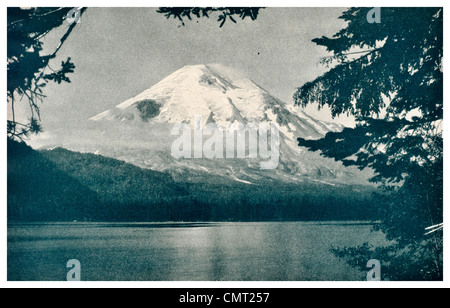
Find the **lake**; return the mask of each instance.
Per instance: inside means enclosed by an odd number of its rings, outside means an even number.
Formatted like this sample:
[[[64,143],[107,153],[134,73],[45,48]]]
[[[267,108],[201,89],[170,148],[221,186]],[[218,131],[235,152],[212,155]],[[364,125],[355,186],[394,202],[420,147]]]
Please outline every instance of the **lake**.
[[[68,260],[77,259],[81,264],[81,280],[86,281],[345,281],[365,280],[366,274],[349,266],[342,260],[335,257],[329,250],[333,246],[343,247],[359,245],[367,241],[376,246],[385,244],[384,236],[380,233],[370,232],[371,225],[363,222],[288,222],[230,223],[59,223],[17,224],[8,226],[8,281],[65,281],[69,269],[65,268]]]

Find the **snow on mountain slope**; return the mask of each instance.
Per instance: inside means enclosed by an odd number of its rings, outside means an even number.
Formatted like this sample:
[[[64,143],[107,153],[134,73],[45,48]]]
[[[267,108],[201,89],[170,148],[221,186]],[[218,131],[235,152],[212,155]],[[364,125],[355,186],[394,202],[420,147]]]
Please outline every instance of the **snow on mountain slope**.
[[[287,182],[292,182],[308,180],[321,181],[331,184],[336,183],[364,182],[367,177],[362,175],[358,170],[344,167],[340,164],[298,146],[297,138],[316,139],[320,138],[330,131],[340,131],[343,127],[337,124],[316,120],[302,111],[295,111],[237,71],[219,64],[186,66],[175,72],[147,90],[113,108],[91,118],[92,122],[96,123],[101,131],[103,144],[99,144],[97,149],[100,154],[121,159],[146,168],[168,172],[180,180],[201,180],[206,174],[248,184],[268,180],[281,180]],[[175,138],[170,134],[170,129],[174,124],[185,123],[193,127],[194,116],[202,116],[203,124],[214,123],[223,128],[230,124],[238,122],[244,124],[277,123],[280,133],[280,164],[276,170],[260,170],[258,161],[251,159],[176,159],[171,156],[170,147]],[[152,145],[148,146],[148,139],[152,139]]]
[[[288,111],[284,103],[273,97],[266,91],[240,73],[221,65],[203,65],[187,66],[175,72],[149,89],[109,110],[90,119],[95,121],[106,120],[128,120],[135,119],[137,115],[136,106],[141,102],[147,100],[153,100],[160,109],[158,114],[155,118],[158,122],[179,123],[191,123],[195,115],[202,115],[205,122],[211,118],[220,126],[224,127],[235,120],[247,123],[258,123],[278,116],[277,120],[286,124],[291,123],[295,127],[301,127],[302,138],[318,138],[330,131],[338,131],[342,129],[340,125],[318,121],[312,118],[302,111],[295,115]]]

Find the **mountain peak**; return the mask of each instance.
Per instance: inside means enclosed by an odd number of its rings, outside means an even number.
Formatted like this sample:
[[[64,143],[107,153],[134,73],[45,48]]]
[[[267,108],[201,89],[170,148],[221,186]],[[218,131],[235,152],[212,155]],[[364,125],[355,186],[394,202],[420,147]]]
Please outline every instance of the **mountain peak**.
[[[202,115],[206,120],[212,114],[216,115],[215,121],[223,123],[231,119],[238,109],[247,120],[255,120],[255,114],[262,118],[268,99],[275,102],[277,100],[252,81],[246,78],[244,74],[220,64],[203,64],[199,65],[188,65],[176,71],[149,89],[109,110],[90,119],[95,121],[104,120],[135,120],[140,113],[135,110],[140,108],[140,104],[147,104],[142,108],[155,110],[154,118],[159,121],[170,122],[188,122],[196,115]],[[279,100],[277,104],[282,104]]]
[[[249,79],[243,73],[220,64],[186,65],[145,91],[92,118],[92,124],[102,132],[105,144],[101,151],[120,159],[153,170],[170,172],[174,177],[186,178],[198,176],[203,179],[206,173],[238,181],[253,183],[270,178],[285,181],[303,181],[305,176],[313,180],[326,179],[333,182],[350,181],[352,177],[343,166],[322,157],[317,153],[311,153],[298,146],[297,138],[312,139],[322,138],[329,132],[342,130],[342,126],[317,120],[299,110],[294,110]],[[254,166],[259,162],[248,160],[211,160],[205,159],[179,160],[170,155],[173,139],[171,131],[175,124],[184,123],[193,126],[196,119],[202,119],[203,128],[208,123],[214,123],[223,129],[234,123],[259,125],[271,123],[278,126],[280,137],[280,164],[274,172],[256,171]]]
[[[94,121],[136,122],[183,123],[192,123],[195,116],[202,116],[204,121],[212,121],[223,127],[236,121],[247,123],[273,122],[283,127],[286,134],[297,133],[296,137],[311,138],[320,138],[330,131],[337,131],[343,128],[339,125],[318,121],[301,111],[294,112],[288,108],[286,104],[273,96],[239,71],[221,64],[200,64],[184,66],[145,91],[110,109],[90,119]]]

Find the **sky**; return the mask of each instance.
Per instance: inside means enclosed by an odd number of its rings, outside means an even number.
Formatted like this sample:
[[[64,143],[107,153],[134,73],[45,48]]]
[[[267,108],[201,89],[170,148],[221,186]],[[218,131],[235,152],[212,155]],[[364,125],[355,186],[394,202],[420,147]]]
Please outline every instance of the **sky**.
[[[338,18],[345,8],[267,8],[261,11],[257,21],[240,20],[235,24],[229,21],[221,28],[215,17],[196,19],[186,22],[185,27],[176,19],[167,20],[162,14],[156,13],[156,8],[89,8],[58,54],[51,66],[57,68],[68,56],[76,66],[75,73],[70,75],[71,83],[55,84],[50,82],[45,90],[46,99],[41,108],[43,132],[28,143],[36,147],[51,143],[55,137],[63,135],[65,130],[82,130],[92,116],[111,108],[149,88],[175,71],[187,65],[219,63],[239,70],[274,96],[289,104],[293,104],[292,96],[297,88],[326,72],[327,68],[319,64],[320,59],[328,54],[324,48],[316,45],[310,40],[323,36],[331,36],[344,27],[346,23]],[[318,119],[352,125],[352,119],[344,118],[332,119],[328,110],[318,112],[316,106],[309,106],[305,111]],[[44,41],[44,50],[51,53],[68,24],[49,34]],[[25,110],[17,106],[19,119],[28,116]]]

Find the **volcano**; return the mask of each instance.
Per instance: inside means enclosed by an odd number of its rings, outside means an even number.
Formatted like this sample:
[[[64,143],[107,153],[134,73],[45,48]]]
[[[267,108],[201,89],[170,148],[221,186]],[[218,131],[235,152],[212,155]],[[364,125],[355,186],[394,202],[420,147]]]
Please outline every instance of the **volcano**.
[[[329,132],[337,132],[342,130],[344,126],[315,119],[304,112],[286,104],[272,95],[240,72],[219,64],[185,66],[147,90],[113,108],[99,114],[90,119],[98,129],[101,138],[97,138],[95,153],[116,158],[145,168],[168,173],[177,181],[200,182],[213,182],[231,181],[244,183],[248,185],[271,182],[319,182],[330,185],[343,184],[367,184],[368,175],[354,168],[350,168],[298,146],[297,138],[312,139],[322,138]],[[175,158],[171,155],[170,149],[175,137],[171,135],[171,130],[174,125],[182,123],[193,127],[195,117],[203,119],[201,125],[214,123],[222,127],[235,123],[249,124],[276,123],[280,134],[279,158],[280,162],[275,170],[261,170],[258,166],[258,161],[252,158],[234,159],[213,159],[199,158],[195,159]]]

